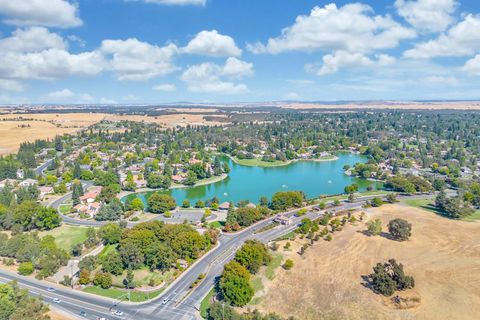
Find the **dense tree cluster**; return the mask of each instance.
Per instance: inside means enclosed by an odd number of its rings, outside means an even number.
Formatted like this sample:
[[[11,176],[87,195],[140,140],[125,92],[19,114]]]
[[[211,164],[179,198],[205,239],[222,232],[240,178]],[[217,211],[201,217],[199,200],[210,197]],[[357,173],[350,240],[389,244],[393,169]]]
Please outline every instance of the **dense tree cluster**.
[[[373,269],[374,272],[367,276],[373,290],[377,292],[386,296],[392,296],[396,290],[404,290],[412,288],[416,285],[413,277],[405,275],[402,263],[398,264],[395,259],[391,259],[387,262],[383,263],[378,263]]]
[[[61,266],[66,265],[69,258],[69,254],[56,246],[54,237],[50,236],[45,236],[41,239],[36,232],[32,233],[22,233],[14,235],[10,237],[4,234],[0,234],[0,256],[13,258],[20,262],[31,262],[37,271],[37,277],[41,279],[53,275]]]
[[[26,319],[33,320],[49,320],[50,318],[47,313],[49,310],[48,306],[45,304],[38,298],[33,297],[29,295],[28,290],[20,289],[16,282],[12,282],[10,283],[0,284],[0,319],[5,320],[22,320]]]
[[[406,193],[411,194],[418,192],[431,192],[432,188],[431,184],[426,180],[418,176],[411,175],[405,176],[398,175],[387,179],[385,187],[393,190],[394,191]]]
[[[300,207],[305,200],[305,194],[301,191],[284,191],[280,192],[276,192],[272,197],[270,205],[271,209],[276,210],[284,210],[295,207]]]
[[[153,213],[166,213],[167,211],[174,210],[176,207],[176,203],[175,199],[171,196],[167,194],[164,194],[157,192],[151,195],[148,199],[148,210]]]
[[[238,250],[235,256],[235,259],[224,266],[224,270],[218,284],[219,294],[226,302],[235,306],[244,306],[250,301],[254,294],[254,290],[250,282],[251,274],[256,273],[261,266],[266,264],[272,259],[264,244],[254,240],[249,240]]]
[[[243,227],[247,227],[260,220],[274,213],[266,207],[260,206],[254,208],[252,207],[242,207],[235,209],[232,202],[230,209],[227,214],[226,222],[224,228],[225,231],[239,230]]]

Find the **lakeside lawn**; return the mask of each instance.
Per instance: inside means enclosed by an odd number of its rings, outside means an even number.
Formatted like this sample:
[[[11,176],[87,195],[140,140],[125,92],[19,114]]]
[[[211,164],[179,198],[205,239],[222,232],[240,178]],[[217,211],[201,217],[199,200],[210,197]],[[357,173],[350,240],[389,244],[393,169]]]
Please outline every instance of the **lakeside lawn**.
[[[48,231],[39,232],[41,237],[48,235],[54,236],[56,244],[61,248],[69,252],[73,246],[84,242],[87,238],[87,228],[83,227],[67,225],[63,225],[59,227]]]
[[[423,209],[436,214],[441,215],[443,216],[441,211],[436,208],[434,204],[435,199],[406,199],[401,201],[401,203],[403,203],[409,206],[410,206]],[[480,210],[477,210],[471,215],[461,218],[460,220],[464,221],[473,222],[480,220]]]
[[[389,191],[381,190],[374,190],[372,191],[366,191],[358,193],[354,193],[358,200],[358,198],[360,198],[370,196],[381,196],[386,195],[393,192]],[[343,201],[341,200],[346,200],[348,199],[348,195],[344,194],[345,195],[330,196],[322,198],[318,198],[314,200],[316,204],[317,203],[321,203],[323,202],[325,203],[332,202],[336,200]]]
[[[283,166],[287,165],[291,163],[290,161],[282,161],[276,160],[272,162],[262,161],[263,160],[257,158],[251,159],[239,159],[236,157],[232,157],[233,161],[238,164],[246,166],[250,166],[269,167],[274,167]]]

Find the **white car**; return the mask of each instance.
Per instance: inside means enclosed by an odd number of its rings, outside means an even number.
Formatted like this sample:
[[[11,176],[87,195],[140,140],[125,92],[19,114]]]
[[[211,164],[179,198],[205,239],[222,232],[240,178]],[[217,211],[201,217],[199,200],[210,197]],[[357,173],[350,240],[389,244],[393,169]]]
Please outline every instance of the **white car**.
[[[47,290],[49,292],[55,292],[55,289],[51,287],[48,287]]]
[[[169,299],[168,298],[164,298],[162,301],[163,306],[164,305],[168,303]]]
[[[122,316],[125,314],[121,311],[117,310],[118,311],[111,312],[116,316]]]
[[[61,300],[58,298],[54,298],[53,301],[54,302],[58,304],[59,303],[61,303]]]

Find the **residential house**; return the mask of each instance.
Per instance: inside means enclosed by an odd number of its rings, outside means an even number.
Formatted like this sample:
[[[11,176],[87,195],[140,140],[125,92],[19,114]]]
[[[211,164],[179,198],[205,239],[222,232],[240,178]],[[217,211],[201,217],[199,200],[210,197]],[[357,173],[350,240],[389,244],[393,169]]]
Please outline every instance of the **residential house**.
[[[85,203],[87,204],[82,203],[77,205],[74,207],[79,214],[84,214],[90,217],[94,217],[99,211],[101,207],[101,204],[98,202],[93,202],[89,203]]]
[[[40,186],[38,189],[40,194],[39,195],[40,199],[44,199],[48,194],[53,194],[54,192],[54,188],[50,186]]]
[[[32,186],[37,185],[38,181],[34,179],[29,179],[31,178],[24,180],[19,183],[19,186],[24,187]]]

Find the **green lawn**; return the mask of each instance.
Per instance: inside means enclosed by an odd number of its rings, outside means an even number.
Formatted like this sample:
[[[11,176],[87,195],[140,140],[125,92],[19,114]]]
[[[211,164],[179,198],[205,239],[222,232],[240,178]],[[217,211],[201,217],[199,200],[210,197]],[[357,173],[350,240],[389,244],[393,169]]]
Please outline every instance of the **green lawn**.
[[[206,296],[201,302],[200,307],[200,313],[202,317],[202,318],[206,319],[207,317],[207,309],[209,308],[211,299],[215,294],[215,290],[213,287]]]
[[[442,212],[435,207],[434,203],[434,199],[405,199],[407,200],[402,200],[401,202],[407,205],[418,208],[421,208],[434,213],[437,214],[442,215]],[[471,222],[480,220],[480,210],[477,210],[476,212],[471,215],[461,218],[461,220]]]
[[[209,226],[213,228],[218,228],[222,229],[225,224],[225,222],[223,221],[214,221],[210,223]]]
[[[273,253],[271,262],[267,265],[264,272],[267,279],[272,280],[273,280],[275,275],[274,271],[279,267],[281,266],[283,259],[283,255],[280,253]]]
[[[58,247],[65,249],[68,253],[74,245],[82,243],[88,238],[86,234],[87,228],[83,227],[66,225],[63,225],[59,227],[48,231],[40,232],[40,236],[51,235],[55,237],[55,241]]]
[[[113,244],[109,245],[106,245],[102,251],[98,255],[99,258],[102,258],[107,255],[115,251],[117,246],[117,244]]]
[[[358,193],[355,194],[356,198],[358,199],[363,197],[372,196],[376,196],[385,195],[393,192],[389,191],[381,190],[374,190],[372,191],[366,191]],[[346,200],[348,199],[348,195],[338,195],[336,196],[332,196],[321,198],[315,199],[315,202],[318,203],[324,202],[325,203],[332,202],[336,200],[343,201],[341,200]]]
[[[106,297],[123,301],[128,301],[129,296],[127,291],[112,287],[108,289],[103,289],[99,287],[94,286],[90,286],[83,289],[84,292],[95,294]],[[162,289],[150,292],[144,292],[133,290],[130,292],[130,296],[131,302],[143,302],[154,298],[160,294],[164,290]]]
[[[61,205],[60,205],[59,209],[60,213],[65,215],[66,214],[70,213],[71,212],[72,204],[63,204]]]
[[[287,161],[281,161],[277,160],[272,162],[263,161],[260,159],[255,158],[253,159],[239,159],[235,157],[234,156],[233,161],[241,165],[248,166],[270,167],[284,166],[289,164],[291,162]]]

